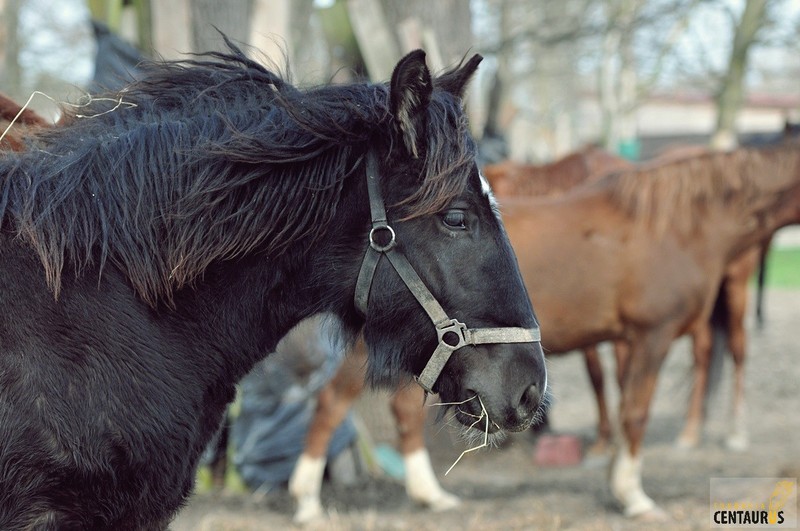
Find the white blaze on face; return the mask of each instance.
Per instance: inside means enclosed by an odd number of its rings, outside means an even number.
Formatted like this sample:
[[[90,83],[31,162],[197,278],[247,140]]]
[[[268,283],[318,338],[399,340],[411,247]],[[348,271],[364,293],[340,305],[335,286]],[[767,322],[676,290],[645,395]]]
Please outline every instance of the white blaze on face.
[[[500,219],[499,207],[496,199],[493,193],[490,185],[488,181],[483,174],[479,170],[479,175],[481,183],[483,193],[487,198],[497,218]]]

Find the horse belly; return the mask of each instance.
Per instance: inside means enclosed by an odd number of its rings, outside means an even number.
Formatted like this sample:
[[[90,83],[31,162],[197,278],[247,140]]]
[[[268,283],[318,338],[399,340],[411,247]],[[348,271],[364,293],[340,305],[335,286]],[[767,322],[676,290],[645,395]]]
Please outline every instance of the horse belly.
[[[574,296],[561,297],[543,293],[541,299],[533,298],[542,330],[542,345],[550,353],[562,353],[618,338],[623,333],[623,325],[618,312],[616,302],[605,292],[585,288],[573,291]]]
[[[704,266],[691,250],[667,238],[657,244],[640,246],[647,251],[636,257],[622,290],[621,307],[623,318],[636,326],[650,328],[671,323],[672,327],[682,330],[700,314],[707,298],[711,295],[714,289],[712,279],[720,278],[710,267]]]

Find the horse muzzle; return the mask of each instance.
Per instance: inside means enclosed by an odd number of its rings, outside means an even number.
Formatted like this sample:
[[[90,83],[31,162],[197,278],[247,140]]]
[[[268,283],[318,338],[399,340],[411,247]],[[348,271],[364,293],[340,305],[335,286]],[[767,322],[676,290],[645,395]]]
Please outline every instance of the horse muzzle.
[[[443,401],[455,403],[454,412],[460,423],[478,430],[493,433],[497,431],[521,431],[528,428],[541,417],[547,403],[547,380],[543,352],[539,342],[509,345],[492,345],[475,349],[474,355],[459,357],[459,363],[463,363],[463,367],[453,367],[455,374],[461,374],[460,382],[443,382],[444,395],[447,389],[461,389],[454,398],[443,397]]]

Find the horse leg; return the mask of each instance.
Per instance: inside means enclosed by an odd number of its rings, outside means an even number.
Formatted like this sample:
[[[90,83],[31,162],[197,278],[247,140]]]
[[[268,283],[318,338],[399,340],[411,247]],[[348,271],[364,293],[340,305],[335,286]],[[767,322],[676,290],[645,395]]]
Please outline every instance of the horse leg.
[[[757,262],[758,272],[756,286],[756,323],[759,328],[763,328],[765,322],[764,309],[764,294],[766,279],[767,257],[768,259],[772,236],[758,246],[758,257]]]
[[[683,429],[676,442],[677,447],[685,449],[694,448],[698,446],[705,415],[705,400],[708,384],[708,374],[711,354],[711,327],[706,320],[694,327],[692,334],[694,365],[694,379],[688,407],[686,422]]]
[[[746,334],[744,322],[747,304],[747,277],[741,281],[729,287],[728,296],[730,301],[729,326],[729,346],[734,364],[733,398],[732,405],[732,431],[726,441],[726,446],[732,450],[743,451],[748,447],[748,436],[745,424],[744,379],[744,366],[746,354]]]
[[[609,451],[611,436],[611,428],[604,386],[604,375],[602,366],[596,345],[584,349],[584,359],[586,366],[595,395],[598,411],[598,420],[597,439],[587,452],[587,457],[593,457],[605,455]]]
[[[655,388],[659,369],[667,353],[672,335],[663,333],[648,338],[648,341],[633,344],[621,376],[622,381],[620,406],[621,440],[610,468],[610,488],[613,495],[622,506],[625,515],[649,518],[663,518],[664,514],[644,491],[641,482],[642,462],[641,449],[649,413],[649,407]]]
[[[400,449],[405,465],[405,479],[406,491],[409,497],[435,511],[447,510],[460,504],[460,499],[444,490],[436,479],[424,441],[424,429],[426,418],[425,408],[423,407],[424,395],[422,388],[414,384],[406,384],[399,387],[392,398],[391,407],[397,425]]]
[[[323,512],[320,497],[321,486],[326,464],[327,449],[334,432],[345,418],[353,403],[363,390],[365,383],[366,359],[366,348],[361,341],[353,351],[346,355],[341,366],[335,376],[320,392],[317,399],[317,406],[309,428],[304,451],[299,458],[289,481],[289,491],[298,504],[293,521],[298,524],[304,524],[322,516]]]
[[[628,360],[630,359],[630,347],[626,341],[622,340],[613,341],[613,347],[615,356],[616,368],[616,378],[619,389],[621,389],[623,385],[623,376],[627,367]]]

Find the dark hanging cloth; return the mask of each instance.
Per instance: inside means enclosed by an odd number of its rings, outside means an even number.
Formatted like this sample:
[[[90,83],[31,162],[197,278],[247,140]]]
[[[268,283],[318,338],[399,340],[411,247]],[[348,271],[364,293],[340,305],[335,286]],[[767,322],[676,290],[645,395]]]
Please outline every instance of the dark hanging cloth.
[[[97,47],[94,76],[87,89],[91,93],[97,93],[117,90],[130,83],[139,77],[140,71],[139,64],[146,58],[136,47],[124,40],[110,30],[110,28],[101,22],[92,19],[93,28]]]

